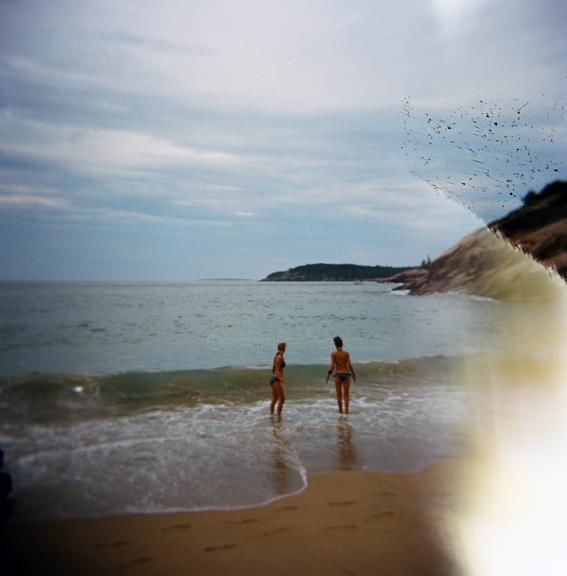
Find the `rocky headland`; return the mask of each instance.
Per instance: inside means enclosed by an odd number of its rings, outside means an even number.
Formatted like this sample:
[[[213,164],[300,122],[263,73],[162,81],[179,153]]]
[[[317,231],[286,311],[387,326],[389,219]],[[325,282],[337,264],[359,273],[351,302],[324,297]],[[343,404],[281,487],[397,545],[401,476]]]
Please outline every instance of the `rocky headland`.
[[[549,283],[541,283],[540,278],[546,275],[554,279],[557,287],[557,279],[567,280],[567,181],[557,181],[545,187],[540,193],[530,192],[524,197],[522,206],[502,218],[467,236],[425,267],[404,271],[379,281],[400,283],[399,289],[408,290],[410,294],[428,294],[441,292],[460,292],[501,299],[540,298],[547,296],[545,286],[553,286]]]

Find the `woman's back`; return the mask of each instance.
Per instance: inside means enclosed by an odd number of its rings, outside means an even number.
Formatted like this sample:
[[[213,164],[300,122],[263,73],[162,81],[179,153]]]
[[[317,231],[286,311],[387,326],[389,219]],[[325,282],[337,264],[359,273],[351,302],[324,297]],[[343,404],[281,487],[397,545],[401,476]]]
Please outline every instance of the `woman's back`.
[[[344,372],[350,370],[350,360],[349,353],[342,350],[338,350],[333,353],[334,363],[335,361],[335,367],[336,371],[340,371]]]

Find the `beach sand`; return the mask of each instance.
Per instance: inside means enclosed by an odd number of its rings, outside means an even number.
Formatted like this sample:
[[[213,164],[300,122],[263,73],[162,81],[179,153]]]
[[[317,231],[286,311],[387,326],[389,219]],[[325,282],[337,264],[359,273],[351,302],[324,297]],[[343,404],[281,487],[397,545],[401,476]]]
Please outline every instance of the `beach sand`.
[[[346,471],[310,476],[308,488],[300,494],[258,507],[238,510],[110,517],[91,519],[49,521],[31,524],[9,523],[4,536],[4,566],[8,574],[155,575],[291,575],[313,574],[338,575],[444,575],[457,573],[450,549],[443,540],[443,514],[459,506],[457,474],[462,470],[459,461],[444,461],[416,474],[387,474],[357,471]]]

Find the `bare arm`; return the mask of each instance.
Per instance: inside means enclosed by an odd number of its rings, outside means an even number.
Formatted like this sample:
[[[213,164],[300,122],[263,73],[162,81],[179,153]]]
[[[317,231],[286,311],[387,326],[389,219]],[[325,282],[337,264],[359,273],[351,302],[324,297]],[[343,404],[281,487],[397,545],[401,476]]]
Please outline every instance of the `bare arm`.
[[[334,371],[336,367],[335,356],[333,352],[331,355],[331,366],[327,373],[325,381],[327,384],[331,375]]]
[[[348,355],[348,366],[349,370],[352,375],[353,381],[357,382],[356,381],[357,377],[350,358],[350,355]]]

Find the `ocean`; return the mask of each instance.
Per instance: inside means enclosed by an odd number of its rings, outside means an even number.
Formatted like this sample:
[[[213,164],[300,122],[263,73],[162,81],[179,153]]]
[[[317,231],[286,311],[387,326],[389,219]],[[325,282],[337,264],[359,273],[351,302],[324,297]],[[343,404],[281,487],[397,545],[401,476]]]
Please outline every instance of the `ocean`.
[[[236,281],[177,283],[0,283],[0,443],[16,489],[15,517],[20,520],[236,508],[266,503],[303,490],[309,474],[339,470],[416,471],[437,460],[464,456],[471,450],[471,420],[494,408],[494,399],[482,381],[482,371],[465,386],[459,377],[464,363],[476,358],[481,364],[512,337],[516,353],[533,355],[535,347],[529,331],[509,327],[533,325],[553,332],[553,321],[561,316],[553,302],[522,304],[452,294],[412,297],[379,283],[270,283]],[[324,382],[335,335],[341,336],[357,370],[358,380],[351,388],[351,415],[338,415],[333,384]],[[281,420],[268,414],[272,357],[280,340],[287,341],[286,402]],[[506,411],[505,398],[497,409]]]

